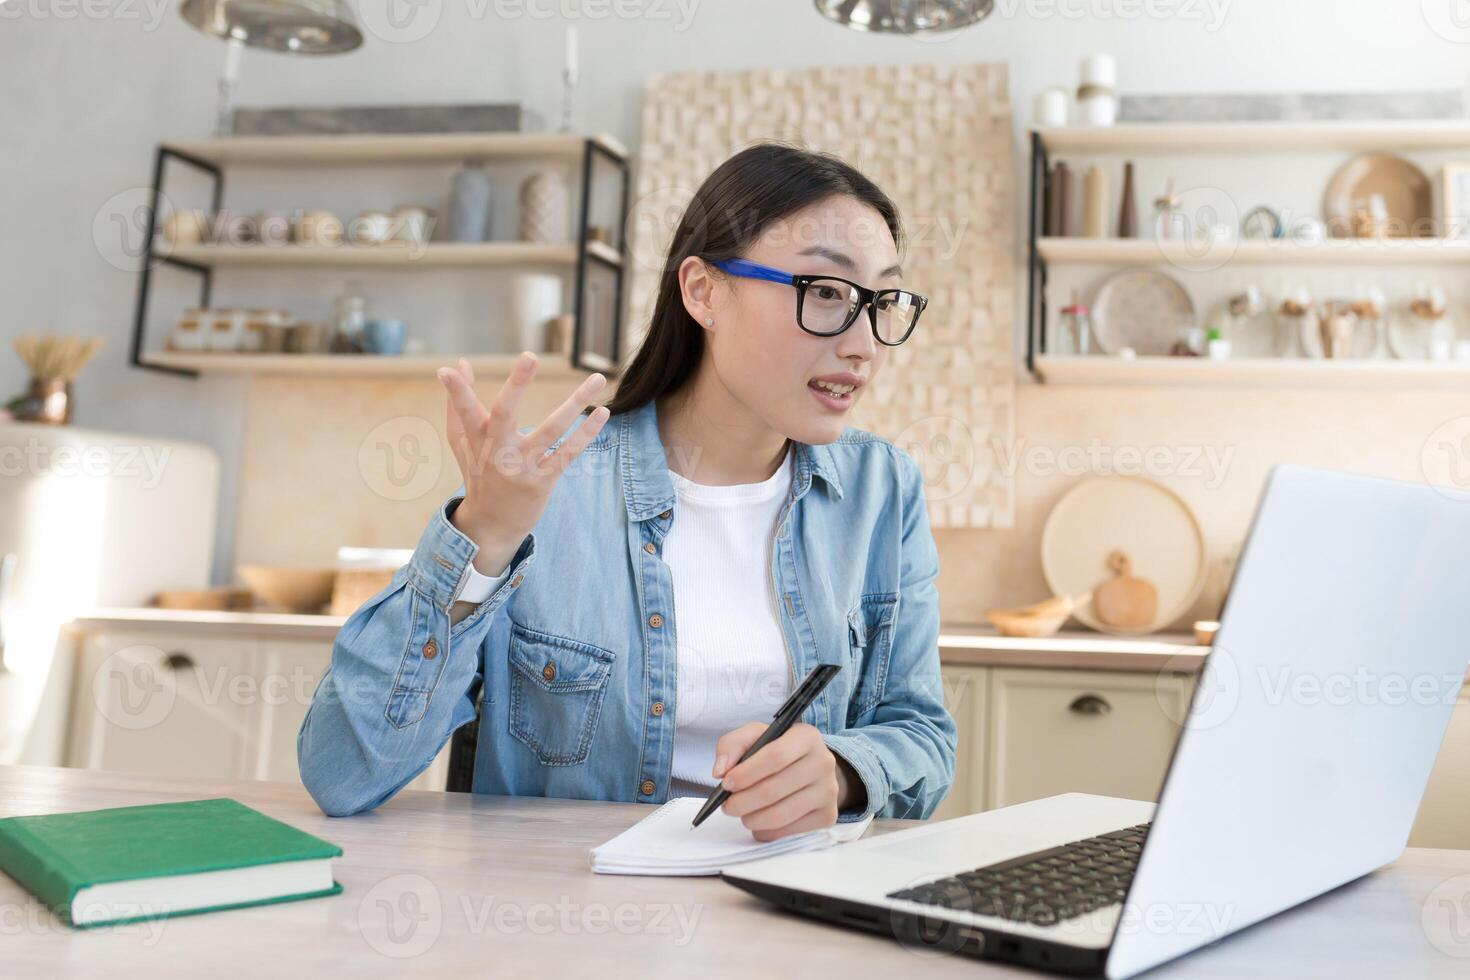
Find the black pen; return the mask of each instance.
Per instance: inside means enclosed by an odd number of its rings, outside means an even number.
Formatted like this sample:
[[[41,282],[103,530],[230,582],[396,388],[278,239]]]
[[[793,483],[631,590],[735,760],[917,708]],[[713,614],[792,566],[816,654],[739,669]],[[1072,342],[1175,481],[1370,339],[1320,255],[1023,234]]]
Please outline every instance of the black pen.
[[[839,665],[821,664],[813,669],[775,714],[771,723],[762,734],[737,761],[736,765],[750,758],[756,751],[785,733],[801,716],[807,708],[841,669]],[[718,785],[703,805],[693,820],[692,827],[697,827],[729,798],[731,792]]]

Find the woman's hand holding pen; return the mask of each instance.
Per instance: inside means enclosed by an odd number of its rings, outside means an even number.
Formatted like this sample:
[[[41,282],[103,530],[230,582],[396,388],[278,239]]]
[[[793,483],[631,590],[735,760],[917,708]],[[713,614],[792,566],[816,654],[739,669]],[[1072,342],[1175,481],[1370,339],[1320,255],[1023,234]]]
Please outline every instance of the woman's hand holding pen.
[[[718,740],[713,774],[731,794],[722,807],[725,813],[738,817],[757,840],[765,841],[835,825],[840,811],[864,803],[865,793],[855,773],[826,746],[819,728],[800,722],[742,762],[734,764],[769,726],[754,721],[726,734]]]
[[[499,575],[543,513],[556,480],[599,432],[610,414],[601,405],[550,455],[546,450],[565,433],[607,381],[601,373],[589,376],[531,432],[522,435],[517,428],[517,410],[537,365],[535,355],[523,351],[488,409],[473,392],[473,368],[462,358],[456,367],[439,368],[437,376],[448,392],[447,434],[465,484],[465,496],[452,515],[452,523],[479,546],[474,565],[483,575]]]

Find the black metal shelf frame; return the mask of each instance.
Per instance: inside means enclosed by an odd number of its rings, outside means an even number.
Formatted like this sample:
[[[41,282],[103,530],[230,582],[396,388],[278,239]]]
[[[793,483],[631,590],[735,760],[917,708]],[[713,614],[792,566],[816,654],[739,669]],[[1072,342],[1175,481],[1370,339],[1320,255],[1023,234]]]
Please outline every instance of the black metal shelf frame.
[[[626,236],[626,219],[631,181],[628,157],[595,139],[587,138],[583,143],[581,158],[581,194],[577,232],[578,249],[574,285],[574,330],[571,363],[577,369],[602,372],[611,379],[618,375],[618,356],[622,333],[623,301],[630,249]],[[199,307],[208,307],[213,285],[213,270],[209,266],[172,257],[156,248],[158,210],[164,191],[164,179],[169,160],[203,171],[211,178],[211,215],[218,215],[223,200],[224,176],[220,165],[160,143],[155,152],[151,190],[130,349],[130,364],[137,368],[186,377],[198,377],[197,370],[150,363],[145,357],[147,319],[156,267],[172,266],[199,277]],[[616,283],[612,316],[610,352],[590,352],[598,361],[592,364],[584,350],[584,296],[589,260],[611,271]],[[621,261],[616,263],[591,250],[588,236],[593,206],[593,172],[599,160],[614,167],[620,179],[619,211],[612,232]]]
[[[575,281],[573,353],[572,367],[587,370],[601,370],[610,380],[618,374],[617,355],[620,350],[625,280],[631,250],[626,239],[628,209],[631,179],[629,163],[626,156],[593,139],[587,139],[584,146],[582,168],[582,194],[578,227],[579,247]],[[607,364],[593,367],[584,363],[583,355],[586,272],[589,259],[611,269],[616,277],[611,335],[611,355],[606,357]],[[616,220],[611,231],[616,237],[616,247],[622,259],[619,263],[611,263],[599,253],[591,251],[588,236],[591,221],[593,173],[597,157],[602,157],[616,169],[620,177],[620,198]]]
[[[200,278],[200,295],[198,306],[208,307],[212,289],[212,268],[171,257],[156,251],[157,219],[160,201],[163,195],[163,182],[167,161],[173,160],[208,174],[212,178],[211,199],[211,214],[217,214],[221,208],[223,189],[223,174],[218,165],[160,144],[155,153],[152,182],[130,351],[130,364],[134,367],[187,377],[197,377],[198,372],[193,370],[150,364],[143,359],[147,316],[155,263],[179,268],[195,274]]]
[[[1048,153],[1040,132],[1032,131],[1030,135],[1030,177],[1028,251],[1028,283],[1025,362],[1028,373],[1036,377],[1036,357],[1046,353],[1046,335],[1047,307],[1046,293],[1048,269],[1038,249],[1038,240],[1042,234],[1049,192],[1050,170]]]

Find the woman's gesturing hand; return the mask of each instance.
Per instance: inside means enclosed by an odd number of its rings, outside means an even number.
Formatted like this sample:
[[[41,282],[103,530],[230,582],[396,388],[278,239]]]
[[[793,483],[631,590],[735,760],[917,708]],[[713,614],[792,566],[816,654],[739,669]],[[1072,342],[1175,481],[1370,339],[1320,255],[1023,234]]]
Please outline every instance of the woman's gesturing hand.
[[[452,515],[452,523],[480,546],[474,564],[482,574],[495,575],[501,572],[543,513],[556,480],[602,428],[610,413],[601,405],[551,454],[546,451],[564,434],[607,381],[601,373],[589,376],[531,432],[522,435],[517,428],[517,409],[537,365],[535,354],[523,351],[488,409],[473,391],[474,372],[466,359],[460,359],[456,368],[440,367],[437,376],[448,392],[447,435],[465,484],[465,496]]]
[[[725,813],[738,817],[757,840],[766,841],[834,825],[841,809],[861,803],[864,793],[855,774],[827,747],[819,730],[810,724],[798,723],[743,762],[734,763],[769,727],[764,723],[753,722],[725,734],[717,742],[713,774],[731,794],[722,807]]]

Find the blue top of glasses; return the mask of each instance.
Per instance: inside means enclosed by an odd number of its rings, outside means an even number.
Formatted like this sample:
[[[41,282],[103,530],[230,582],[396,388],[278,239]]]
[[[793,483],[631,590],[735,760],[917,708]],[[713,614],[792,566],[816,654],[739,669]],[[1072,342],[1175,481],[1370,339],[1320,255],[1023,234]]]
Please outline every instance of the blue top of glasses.
[[[794,284],[796,276],[768,266],[742,259],[731,259],[715,263],[716,267],[728,273],[746,278],[758,279],[785,284]]]

